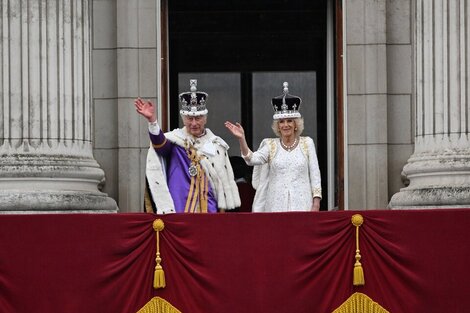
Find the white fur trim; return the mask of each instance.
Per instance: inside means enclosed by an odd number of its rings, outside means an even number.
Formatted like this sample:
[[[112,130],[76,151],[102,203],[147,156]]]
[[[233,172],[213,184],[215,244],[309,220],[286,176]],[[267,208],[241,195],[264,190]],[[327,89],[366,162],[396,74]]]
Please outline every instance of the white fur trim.
[[[298,112],[292,113],[283,112],[285,113],[276,113],[273,115],[273,119],[275,120],[280,119],[299,118],[301,117],[301,114]]]
[[[147,157],[146,170],[146,175],[149,186],[149,191],[151,194],[157,210],[157,214],[175,213],[175,210],[173,201],[167,185],[166,177],[164,169],[164,162],[162,158],[158,156],[156,152],[153,147],[150,147],[148,151]]]
[[[206,115],[208,114],[208,110],[206,108],[205,110],[199,111],[192,111],[180,110],[180,114],[183,116],[197,116]]]

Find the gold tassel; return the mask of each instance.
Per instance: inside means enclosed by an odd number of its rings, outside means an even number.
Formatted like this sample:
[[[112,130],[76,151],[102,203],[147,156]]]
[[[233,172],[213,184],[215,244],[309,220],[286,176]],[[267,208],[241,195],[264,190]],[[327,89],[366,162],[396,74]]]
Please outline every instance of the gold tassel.
[[[156,263],[154,277],[154,282],[153,287],[156,289],[160,288],[164,288],[166,285],[164,273],[163,269],[160,263],[161,263],[162,260],[160,256],[159,243],[159,234],[164,228],[164,222],[160,219],[156,219],[153,223],[153,229],[155,230],[156,234]]]
[[[359,246],[359,228],[363,223],[363,219],[362,215],[358,214],[354,214],[356,215],[353,215],[351,220],[353,225],[356,227],[356,253],[355,258],[356,260],[354,265],[353,280],[353,285],[356,286],[360,286],[365,285],[365,282],[363,269],[360,260],[361,258]]]

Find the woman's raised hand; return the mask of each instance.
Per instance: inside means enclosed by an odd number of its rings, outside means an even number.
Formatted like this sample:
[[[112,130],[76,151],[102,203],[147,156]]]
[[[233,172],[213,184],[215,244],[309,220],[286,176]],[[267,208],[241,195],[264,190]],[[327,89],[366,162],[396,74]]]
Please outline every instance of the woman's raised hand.
[[[238,122],[234,124],[228,121],[225,122],[225,126],[236,138],[240,139],[244,138],[245,135],[243,127],[238,123]]]
[[[151,123],[155,122],[157,120],[155,107],[151,101],[147,101],[140,98],[137,98],[134,102],[135,108],[136,106],[136,111],[143,116]]]
[[[246,156],[250,154],[250,150],[247,144],[245,137],[245,133],[243,128],[238,122],[234,124],[228,121],[225,122],[225,127],[239,140],[240,148],[242,156]]]

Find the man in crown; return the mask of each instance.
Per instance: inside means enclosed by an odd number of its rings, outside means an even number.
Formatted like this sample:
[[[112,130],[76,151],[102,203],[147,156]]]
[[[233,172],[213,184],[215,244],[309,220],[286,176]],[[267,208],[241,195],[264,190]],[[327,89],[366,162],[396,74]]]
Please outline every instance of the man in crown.
[[[146,211],[161,214],[177,212],[178,213],[213,213],[233,209],[240,206],[240,198],[227,151],[229,147],[225,141],[211,132],[206,126],[208,111],[206,107],[207,93],[197,91],[197,80],[190,80],[190,91],[182,93],[179,96],[182,106],[180,112],[184,126],[167,133],[163,133],[157,121],[157,114],[153,103],[139,98],[134,101],[137,112],[147,119],[149,123],[149,133],[151,144],[147,157],[146,175],[148,191],[147,195],[150,201],[146,201]]]

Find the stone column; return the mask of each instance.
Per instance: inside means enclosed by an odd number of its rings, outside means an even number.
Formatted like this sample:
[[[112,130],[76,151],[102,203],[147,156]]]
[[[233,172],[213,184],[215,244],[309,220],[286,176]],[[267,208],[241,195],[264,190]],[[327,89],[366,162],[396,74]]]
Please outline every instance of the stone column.
[[[92,155],[91,127],[90,60],[90,34],[91,0],[1,0],[0,9],[0,74],[0,212],[117,212],[116,202],[97,188],[104,182],[104,173]]]
[[[416,124],[415,151],[403,169],[403,173],[409,181],[409,185],[393,196],[389,204],[390,208],[424,208],[461,207],[470,208],[470,56],[469,6],[466,0],[415,0],[416,23],[415,28],[415,92]]]

